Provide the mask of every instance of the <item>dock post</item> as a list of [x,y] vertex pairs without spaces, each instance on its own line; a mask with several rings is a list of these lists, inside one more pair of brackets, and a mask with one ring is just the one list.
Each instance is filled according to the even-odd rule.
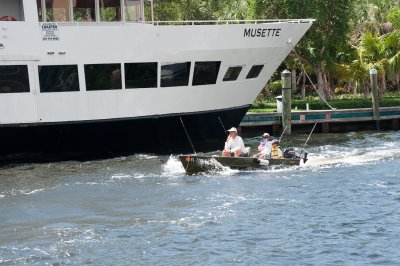
[[321,123],[321,132],[324,133],[328,133],[330,132],[330,128],[329,123]]
[[380,119],[379,108],[380,110],[379,103],[379,95],[378,91],[377,70],[372,68],[371,70],[370,68],[370,74],[371,90],[372,94],[373,112],[373,119],[375,124],[376,130],[380,130]]
[[399,119],[393,119],[392,122],[392,130],[399,130]]
[[285,70],[281,73],[282,85],[282,101],[283,105],[282,112],[282,122],[283,128],[286,128],[285,134],[290,135],[291,135],[291,92],[292,94],[291,86],[291,73],[289,70]]
[[278,124],[273,124],[272,127],[272,134],[276,136],[276,135],[280,135],[281,133],[280,129],[280,125]]

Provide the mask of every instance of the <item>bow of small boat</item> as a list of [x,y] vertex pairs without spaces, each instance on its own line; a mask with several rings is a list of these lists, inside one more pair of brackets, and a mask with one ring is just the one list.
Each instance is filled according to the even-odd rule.
[[213,156],[191,155],[180,155],[179,158],[183,166],[188,173],[199,172],[204,172],[216,170],[222,170],[225,166],[234,169],[260,168],[259,160],[257,158],[245,157],[231,157]]

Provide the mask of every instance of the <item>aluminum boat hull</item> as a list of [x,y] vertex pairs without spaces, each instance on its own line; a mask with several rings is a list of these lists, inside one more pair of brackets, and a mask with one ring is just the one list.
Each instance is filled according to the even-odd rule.
[[188,174],[195,174],[204,172],[217,171],[221,170],[225,167],[242,170],[247,169],[266,169],[270,166],[279,165],[298,166],[303,159],[300,157],[291,158],[273,159],[260,159],[249,157],[231,157],[213,156],[191,155],[180,155],[179,159],[183,166],[185,170]]

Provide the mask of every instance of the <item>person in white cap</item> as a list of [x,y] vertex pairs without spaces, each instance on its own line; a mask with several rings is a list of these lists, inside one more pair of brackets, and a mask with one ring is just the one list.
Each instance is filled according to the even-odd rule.
[[240,157],[241,154],[243,154],[247,153],[243,140],[237,133],[237,128],[233,127],[227,131],[230,133],[225,143],[225,145],[224,149],[222,153],[222,156],[227,157]]
[[271,141],[269,141],[270,136],[269,133],[264,133],[262,137],[263,139],[258,147],[258,153],[252,157],[264,159],[268,157],[269,157],[272,147]]

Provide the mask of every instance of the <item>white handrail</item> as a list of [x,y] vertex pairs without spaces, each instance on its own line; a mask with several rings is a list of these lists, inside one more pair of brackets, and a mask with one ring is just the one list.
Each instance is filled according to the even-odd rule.
[[[218,25],[241,24],[255,24],[270,23],[274,24],[285,23],[293,23],[297,24],[304,23],[311,23],[315,21],[315,19],[282,19],[278,20],[202,20],[194,21],[196,20],[178,21],[154,21],[154,24],[150,21],[110,21],[80,22],[52,22],[62,26],[94,26],[105,25],[114,26],[119,25],[142,24],[147,24],[156,26],[171,25],[169,26],[177,25],[184,26],[207,25]],[[48,22],[39,22],[39,26],[40,25]]]
[[248,24],[269,23],[311,23],[315,21],[315,19],[278,19],[276,20],[198,20],[176,21],[155,21],[153,24],[157,26],[162,25],[199,25],[220,24]]

